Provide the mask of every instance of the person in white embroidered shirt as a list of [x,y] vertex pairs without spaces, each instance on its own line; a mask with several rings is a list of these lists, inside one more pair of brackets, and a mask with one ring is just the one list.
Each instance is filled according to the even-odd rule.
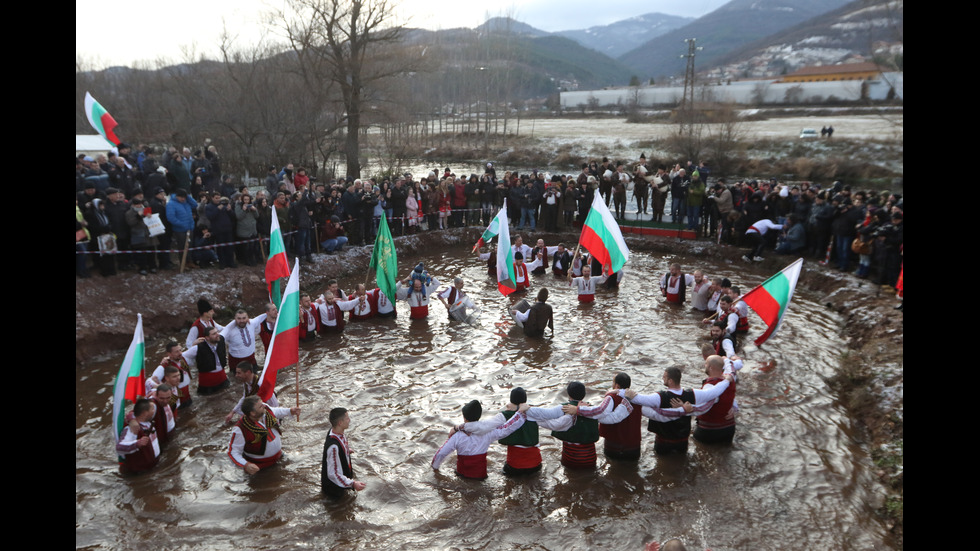
[[578,292],[578,300],[583,303],[590,303],[594,301],[596,285],[601,282],[599,278],[591,278],[591,267],[587,264],[581,267],[582,277],[573,277],[573,272],[569,272],[567,277],[570,286],[575,287]]
[[254,395],[244,399],[241,408],[243,415],[233,429],[228,455],[237,466],[241,467],[249,474],[253,474],[276,463],[282,454],[282,443],[281,431],[278,419],[289,415],[298,416],[301,412],[301,407],[285,408],[267,408],[258,396]]
[[343,311],[350,311],[358,304],[356,299],[346,301],[339,299],[330,291],[327,291],[316,300],[316,308],[320,316],[320,329],[322,334],[339,333],[343,331],[345,326]]
[[518,252],[522,253],[523,257],[530,260],[532,257],[532,248],[524,244],[522,238],[519,234],[514,238],[514,243],[512,247],[515,254]]
[[[539,427],[551,430],[569,430],[574,420],[572,416],[564,414],[561,405],[550,408],[531,408],[526,412],[527,420],[522,427],[511,435],[499,441],[507,446],[507,457],[503,470],[504,474],[512,476],[533,473],[539,471],[542,465],[538,433]],[[519,405],[527,402],[527,393],[522,387],[515,387],[510,394],[510,401],[502,411],[487,421],[467,422],[462,425],[461,430],[472,435],[486,434],[504,423],[517,412]]]
[[704,276],[702,270],[698,269],[693,272],[694,284],[691,289],[691,307],[700,311],[708,311],[708,303],[712,294],[715,290],[713,285],[709,279]]
[[267,318],[267,314],[263,313],[253,320],[250,320],[246,310],[240,309],[236,312],[234,322],[227,325],[221,332],[228,347],[228,362],[229,370],[233,373],[238,364],[245,361],[255,364],[255,339],[261,329],[261,325]]
[[668,303],[681,304],[686,301],[686,287],[695,285],[695,279],[693,275],[689,274],[682,274],[681,267],[677,262],[670,265],[669,272],[663,276],[660,281],[660,288],[664,297]]
[[355,300],[356,304],[350,312],[350,321],[361,320],[366,320],[375,316],[376,312],[371,299],[366,290],[366,286],[359,282],[355,287],[355,292],[346,298],[349,300]]
[[[475,306],[469,299],[464,291],[464,280],[459,277],[455,277],[453,286],[447,288],[436,295],[446,307],[450,320],[457,319],[464,320],[466,317],[466,310]],[[455,314],[458,318],[453,318]]]
[[[648,430],[656,434],[654,449],[655,453],[687,452],[691,430],[688,408],[678,411],[684,402],[702,407],[698,414],[708,411],[704,404],[712,403],[728,388],[732,374],[726,374],[726,380],[706,390],[698,389],[682,389],[680,384],[682,371],[679,367],[674,366],[666,369],[662,380],[667,389],[653,395],[640,395],[633,389],[625,389],[622,394],[635,405],[641,406],[642,415],[650,419]],[[668,409],[666,400],[673,409]]]
[[350,427],[350,418],[347,408],[333,408],[329,414],[331,429],[326,437],[321,464],[321,490],[324,495],[334,498],[340,498],[347,494],[348,490],[360,491],[366,487],[366,483],[356,480],[353,473],[350,448],[344,432]]
[[[437,452],[432,461],[431,465],[434,470],[438,470],[441,464],[452,451],[457,451],[456,475],[466,478],[483,479],[487,478],[487,465],[486,454],[490,444],[513,433],[524,424],[529,407],[526,403],[520,405],[517,413],[512,416],[504,424],[499,426],[488,433],[480,435],[466,433],[455,428],[450,431],[450,436]],[[479,401],[473,400],[462,408],[464,420],[468,422],[478,421],[482,414],[482,407]]]
[[398,283],[396,290],[396,300],[406,300],[410,306],[410,319],[425,319],[428,315],[428,307],[430,303],[430,298],[440,285],[439,279],[432,277],[431,281],[428,285],[424,285],[422,279],[417,278],[407,279]]

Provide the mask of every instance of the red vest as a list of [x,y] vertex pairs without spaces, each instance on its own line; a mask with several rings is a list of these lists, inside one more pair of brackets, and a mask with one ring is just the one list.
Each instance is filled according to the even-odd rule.
[[749,324],[747,316],[745,317],[739,316],[738,321],[736,327],[736,332],[747,332],[749,328]]
[[[180,358],[177,362],[167,358],[161,365],[165,368],[169,366],[174,366],[181,370],[181,374],[180,385],[189,380],[189,368],[183,358]],[[191,400],[190,391],[190,386],[189,384],[185,386],[177,386],[176,392],[182,402],[186,402]]]
[[[350,311],[350,321],[359,320],[366,320],[374,317],[377,309],[372,300],[370,294],[364,297],[368,308],[368,314],[358,314],[354,313],[358,310],[358,306],[351,310]],[[353,300],[358,298],[356,294],[348,296],[347,300]]]
[[244,422],[244,416],[238,421],[237,426],[242,432],[244,439],[244,446],[243,451],[246,459],[254,463],[260,468],[265,468],[271,465],[277,461],[281,455],[281,452],[274,456],[267,458],[260,458],[265,452],[266,444],[268,440],[273,440],[277,437],[274,432],[272,420],[274,416],[268,412],[263,420],[268,428],[268,436],[264,437],[256,438],[257,435],[248,429]]
[[[605,438],[605,449],[615,451],[622,451],[635,450],[641,448],[641,435],[642,417],[641,408],[635,407],[626,419],[614,424],[599,424],[599,434]],[[624,399],[618,395],[618,391],[612,391],[606,395],[611,397],[616,408]]]
[[[729,386],[719,398],[709,411],[696,418],[698,425],[701,429],[711,430],[727,428],[736,424],[734,418],[728,418],[728,414],[733,405],[735,396],[735,384],[733,380]],[[725,379],[721,378],[709,378],[704,380],[703,384],[718,384]]]
[[272,338],[274,327],[274,321],[273,323],[273,327],[267,327],[269,323],[268,320],[261,322],[260,329],[260,337],[266,351],[268,352],[270,342]]
[[158,462],[158,457],[155,452],[152,440],[153,438],[154,429],[146,430],[141,425],[139,433],[136,435],[137,439],[144,437],[150,437],[151,441],[145,446],[129,454],[124,456],[123,469],[128,472],[133,474],[147,471],[153,468]]
[[[519,264],[515,263],[515,281],[517,290],[528,289],[530,286],[526,264],[523,263]],[[523,277],[523,281],[518,281],[522,275]]]
[[169,441],[168,424],[168,419],[165,408],[158,403],[157,400],[153,400],[156,406],[156,413],[153,420],[154,427],[160,447],[162,448]]
[[305,310],[301,306],[300,310],[302,319],[299,325],[299,337],[301,340],[307,338],[315,333],[320,331],[320,322],[318,314],[315,309]]

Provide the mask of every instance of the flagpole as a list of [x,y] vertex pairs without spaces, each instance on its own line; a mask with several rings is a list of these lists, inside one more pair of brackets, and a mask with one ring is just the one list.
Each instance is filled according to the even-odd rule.
[[[296,407],[298,408],[300,407],[299,398],[299,363],[297,362],[295,369],[296,377],[295,375],[296,395]],[[299,414],[296,415],[296,420],[299,421]]]
[[181,260],[180,272],[178,273],[183,273],[185,269],[190,240],[191,240],[192,232],[188,231],[185,239],[185,243],[183,252]]

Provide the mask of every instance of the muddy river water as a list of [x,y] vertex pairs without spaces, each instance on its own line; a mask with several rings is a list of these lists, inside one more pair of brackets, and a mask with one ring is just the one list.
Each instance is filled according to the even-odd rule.
[[[500,473],[506,449],[497,443],[489,450],[490,477],[482,482],[454,477],[452,456],[434,473],[429,464],[466,400],[481,399],[486,416],[506,403],[510,387],[524,386],[532,405],[561,404],[569,380],[585,381],[592,400],[608,389],[617,371],[631,373],[634,388],[645,394],[659,390],[664,367],[683,365],[683,385],[699,387],[702,375],[699,347],[707,338],[696,313],[664,305],[655,281],[673,259],[635,252],[619,292],[601,291],[594,305],[579,306],[574,293],[551,275],[533,276],[532,290],[549,286],[556,324],[555,338],[527,340],[504,310],[511,300],[498,294],[483,265],[461,249],[450,254],[423,258],[430,273],[445,281],[462,274],[470,297],[483,309],[477,327],[449,321],[441,304],[432,305],[428,322],[411,322],[402,306],[398,318],[350,324],[340,339],[301,344],[299,368],[301,419],[287,422],[283,434],[286,457],[279,465],[249,478],[227,458],[230,429],[222,420],[240,395],[239,387],[200,399],[179,419],[179,432],[152,473],[136,477],[119,476],[110,430],[112,379],[126,351],[76,370],[76,548],[247,549],[641,549],[649,540],[682,537],[692,549],[891,549],[896,545],[872,512],[877,500],[872,463],[855,429],[823,381],[840,359],[839,319],[800,288],[782,330],[761,351],[749,344],[736,395],[741,407],[734,445],[715,449],[693,442],[686,456],[662,458],[652,453],[652,435],[644,431],[644,450],[639,462],[612,462],[601,455],[595,472],[569,471],[560,465],[560,444],[541,430],[542,472],[515,480]],[[368,484],[357,496],[338,503],[325,501],[319,495],[320,461],[330,407],[348,407],[352,421],[348,432],[356,476]],[[764,274],[734,274],[733,265],[698,262],[705,273],[728,275],[745,290],[762,281]],[[280,373],[279,398],[286,405],[296,405],[293,368]],[[147,342],[148,365],[163,356],[163,341]],[[778,367],[765,373],[759,365],[775,359]],[[753,313],[752,338],[761,331]],[[400,259],[402,268],[415,264],[414,259]]]

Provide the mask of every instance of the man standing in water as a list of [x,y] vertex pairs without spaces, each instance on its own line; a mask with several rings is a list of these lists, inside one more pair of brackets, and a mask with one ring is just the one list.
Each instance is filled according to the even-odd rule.
[[632,389],[624,391],[625,397],[635,405],[641,406],[643,415],[650,418],[648,430],[655,433],[654,451],[659,454],[673,452],[683,453],[687,451],[691,427],[690,417],[679,409],[667,410],[674,400],[698,405],[703,409],[708,408],[732,383],[732,375],[727,374],[719,384],[701,390],[681,389],[681,370],[677,367],[669,367],[664,372],[663,381],[667,389],[651,395],[639,395]]
[[669,272],[662,277],[660,281],[660,288],[664,297],[666,298],[666,302],[676,304],[683,304],[686,300],[686,287],[696,285],[695,277],[690,274],[682,274],[679,263],[674,263],[670,265]]
[[[631,379],[628,374],[621,372],[615,376],[611,391],[607,393],[603,401],[597,406],[565,406],[564,411],[569,414],[576,414],[588,417],[596,417],[602,414],[607,415],[599,424],[599,434],[604,437],[604,453],[608,458],[634,461],[639,459],[641,450],[641,427],[642,417],[640,408],[633,408],[626,399],[621,396],[619,390],[630,388]],[[627,404],[626,408],[618,408],[623,403]]]
[[239,309],[235,315],[234,321],[226,326],[221,333],[228,347],[228,361],[229,369],[233,372],[238,364],[245,361],[255,364],[255,337],[259,334],[262,322],[266,320],[267,314],[263,313],[252,321],[245,310]]
[[412,278],[398,283],[396,290],[396,300],[404,300],[408,302],[410,306],[410,319],[426,319],[428,315],[428,307],[430,303],[430,298],[440,285],[439,279],[432,277],[428,285],[424,284],[423,279],[419,278]]
[[[457,451],[456,473],[460,476],[466,478],[483,479],[487,478],[487,463],[486,454],[490,444],[513,433],[524,424],[529,406],[525,403],[518,406],[518,412],[512,416],[504,424],[485,434],[479,435],[466,433],[455,428],[451,431],[449,439],[440,447],[433,459],[431,465],[434,470],[438,470],[441,464],[452,451]],[[463,407],[462,411],[465,423],[479,421],[482,411],[482,406],[478,400],[472,400]]]
[[[731,444],[735,431],[735,419],[731,412],[733,408],[735,397],[735,381],[730,381],[729,385],[716,400],[709,401],[707,404],[695,406],[695,410],[706,410],[697,418],[697,427],[694,432],[694,436],[698,441],[708,444],[718,443]],[[705,361],[705,368],[708,378],[704,380],[702,390],[707,391],[722,385],[727,378],[724,373],[725,359],[717,355],[711,355]]]
[[116,448],[117,453],[123,457],[123,462],[119,468],[125,474],[136,474],[150,470],[158,463],[160,452],[160,447],[153,421],[156,411],[156,405],[150,399],[138,399],[135,404],[132,412],[134,417],[122,430]]
[[596,283],[600,280],[597,278],[591,278],[591,267],[587,264],[581,267],[582,273],[582,277],[573,277],[573,273],[569,272],[567,277],[571,286],[576,288],[578,292],[578,301],[584,303],[592,303],[595,299],[595,293]]
[[553,311],[551,306],[545,303],[549,295],[547,288],[542,288],[538,293],[536,301],[526,312],[522,313],[515,310],[510,311],[515,318],[523,323],[523,328],[524,332],[527,337],[543,337],[546,326],[551,329],[552,337],[554,334]]
[[[527,420],[516,432],[498,441],[507,446],[507,457],[503,470],[504,474],[511,476],[529,474],[540,471],[542,462],[539,444],[539,427],[555,430],[566,430],[572,426],[573,419],[563,413],[560,405],[552,408],[530,408],[527,413]],[[460,430],[472,435],[480,435],[488,433],[507,422],[527,400],[526,390],[517,386],[510,392],[510,400],[505,409],[489,420],[485,421],[464,423]]]
[[328,415],[332,427],[326,438],[321,463],[321,490],[324,495],[334,498],[340,498],[347,494],[348,490],[360,491],[366,487],[366,483],[353,479],[354,475],[350,456],[351,452],[345,434],[350,424],[350,417],[348,411],[344,408],[333,408]]
[[281,432],[279,419],[288,415],[298,416],[301,411],[300,407],[286,408],[267,408],[258,395],[245,397],[240,408],[244,414],[233,429],[228,455],[237,466],[241,467],[249,474],[253,474],[276,463],[282,455]]

